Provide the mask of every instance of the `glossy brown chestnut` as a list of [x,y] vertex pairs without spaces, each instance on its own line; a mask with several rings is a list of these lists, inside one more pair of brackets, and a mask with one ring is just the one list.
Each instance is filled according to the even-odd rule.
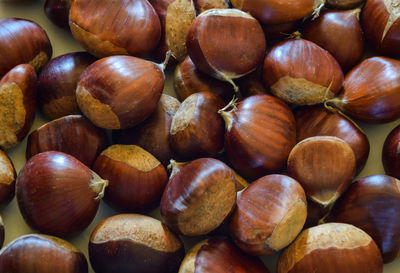
[[42,110],[46,117],[52,120],[68,115],[81,114],[77,104],[75,94],[80,75],[87,67],[97,59],[86,52],[76,52],[74,53],[69,53],[52,59],[42,70],[38,78],[37,86],[38,92],[38,102]]
[[228,103],[232,98],[234,93],[232,85],[226,82],[218,80],[200,71],[193,63],[188,55],[181,63],[177,65],[174,75],[174,89],[178,99],[182,102],[184,100],[192,94],[199,92],[206,91],[210,91],[216,93]]
[[371,236],[379,247],[381,251],[384,263],[388,263],[394,260],[400,252],[400,181],[392,177],[384,175],[373,175],[358,180],[350,186],[348,190],[335,204],[329,216],[328,221],[337,222],[341,222],[351,224],[363,230]]
[[333,108],[328,109],[319,105],[317,106],[310,106],[298,108],[294,111],[294,114],[296,122],[296,127],[297,143],[307,138],[315,136],[334,136],[343,140],[349,144],[353,150],[356,160],[356,174],[360,173],[364,167],[369,155],[370,145],[367,135],[360,129],[357,124],[345,116],[339,111]]
[[224,137],[224,122],[218,112],[225,105],[223,101],[217,94],[205,91],[193,94],[184,100],[177,111],[172,120],[169,136],[170,147],[175,158],[186,160],[204,157],[213,157],[223,149]]
[[350,9],[358,7],[364,2],[366,1],[364,0],[326,0],[326,1],[325,5],[329,8],[334,9]]
[[0,218],[0,250],[2,247],[4,242],[5,234],[3,221],[1,215]]
[[100,222],[91,235],[89,243],[89,257],[92,266],[97,273],[108,273],[112,272],[125,273],[160,273],[158,272],[172,273],[177,272],[180,264],[185,254],[183,244],[180,239],[158,220],[147,216],[135,214],[122,214],[110,217]]
[[5,149],[9,149],[15,146],[24,138],[31,128],[35,115],[36,93],[36,74],[34,68],[28,64],[22,64],[15,67],[6,74],[0,81],[0,148]]
[[333,10],[327,10],[322,12],[316,20],[309,21],[302,31],[304,38],[313,42],[325,49],[338,61],[344,71],[347,71],[359,62],[362,57],[364,49],[364,37],[359,18],[361,10],[359,7],[358,9],[341,11]]
[[192,161],[186,165],[172,177],[166,187],[162,197],[160,209],[163,222],[176,232],[188,236],[195,236],[204,235],[216,229],[228,216],[232,211],[234,207],[236,198],[236,190],[235,179],[230,168],[220,161],[212,158],[203,158]]
[[101,153],[94,163],[93,170],[103,178],[108,180],[109,184],[105,192],[105,201],[119,210],[133,212],[146,212],[157,207],[159,205],[162,194],[168,181],[168,177],[165,169],[161,163],[152,155],[138,146],[132,145],[112,145]]
[[76,40],[90,53],[99,58],[114,55],[141,55],[151,52],[159,42],[161,33],[161,27],[159,17],[149,2],[145,0],[119,0],[111,2],[106,0],[97,1],[91,0],[74,0],[71,7],[70,12],[69,23],[71,31]]
[[44,7],[45,15],[49,18],[51,22],[58,26],[69,30],[69,13],[73,0],[46,0]]
[[257,68],[257,70],[239,79],[238,80],[238,84],[240,92],[240,93],[243,97],[247,97],[255,95],[264,94],[270,94],[269,90],[263,82],[261,70]]
[[72,156],[60,152],[51,151],[38,154],[29,159],[18,175],[16,182],[16,195],[20,211],[28,225],[34,229],[44,233],[64,237],[75,233],[82,230],[90,224],[96,214],[100,200],[104,196],[104,191],[109,181],[101,179],[98,175]]
[[77,101],[80,109],[96,126],[107,129],[123,129],[131,127],[145,120],[155,109],[163,91],[165,77],[163,71],[158,65],[148,61],[134,57],[128,56],[113,56],[98,60],[87,68],[81,75],[76,92]]
[[282,249],[291,243],[301,231],[306,220],[307,214],[307,205],[306,196],[303,189],[297,181],[287,176],[281,175],[268,175],[257,180],[238,195],[236,203],[237,206],[230,220],[230,228],[231,236],[237,246],[247,253],[258,256],[263,255],[269,255]]
[[336,137],[328,136],[314,136],[306,139],[300,142],[293,148],[288,157],[287,168],[288,174],[299,182],[304,189],[308,197],[318,204],[325,208],[333,204],[348,187],[351,183],[355,173],[356,162],[353,150],[346,142]]
[[47,123],[32,132],[28,137],[26,152],[26,159],[28,160],[33,156],[39,153],[47,151],[59,151],[73,156],[87,166],[91,168],[96,158],[107,146],[107,136],[103,130],[94,126],[88,119],[80,115],[70,115]]
[[371,273],[369,272],[379,273],[383,273],[383,265],[378,248],[370,236],[362,230],[351,225],[338,223],[329,223],[310,228],[302,232],[292,245],[287,248],[280,257],[278,261],[277,273],[302,273],[306,272],[321,273],[355,273]]
[[400,53],[399,49],[400,45],[400,5],[398,0],[367,0],[363,9],[361,21],[366,37],[368,41],[378,53],[395,58],[400,58]]
[[228,239],[222,238],[211,238],[203,241],[194,246],[187,254],[181,265],[178,273],[193,273],[197,272],[210,273],[221,273],[226,272],[229,268],[229,272],[241,272],[264,273],[270,273],[264,265],[258,258],[245,254],[235,247]]
[[272,93],[284,100],[290,103],[301,105],[311,105],[321,103],[327,98],[331,98],[341,90],[343,82],[343,73],[340,66],[331,54],[314,43],[303,39],[294,39],[279,43],[272,48],[265,58],[263,69],[263,78],[265,82],[270,88]]
[[350,71],[346,76],[342,90],[338,97],[327,101],[327,105],[332,105],[338,108],[346,114],[361,121],[371,123],[385,123],[396,119],[400,117],[400,61],[384,57],[373,57],[365,60]]
[[71,244],[66,241],[56,237],[46,235],[32,234],[20,236],[0,251],[0,272],[25,273],[32,273],[36,272],[47,273],[61,272],[66,273],[88,273],[88,265],[84,254]]
[[20,64],[29,63],[38,71],[51,59],[52,49],[49,39],[45,31],[37,24],[29,20],[12,18],[8,18],[0,20],[0,78],[4,76],[9,71],[14,67]]
[[13,164],[11,160],[4,152],[0,150],[0,205],[5,205],[9,203],[12,199],[14,196],[15,190],[15,186],[16,172]]
[[219,9],[225,9],[229,8],[229,0],[193,0],[194,4],[197,14],[199,14],[207,10],[216,8]]
[[225,141],[225,150],[229,160],[235,169],[246,178],[251,179],[256,179],[273,172],[282,169],[285,165],[288,155],[296,142],[295,121],[292,112],[284,102],[277,98],[267,95],[257,95],[246,98],[239,103],[230,111],[221,111],[226,126]]
[[262,25],[266,38],[267,36],[268,42],[276,42],[281,41],[288,38],[294,32],[298,29],[300,23],[301,22],[297,20],[295,21],[287,22],[287,23]]
[[265,54],[266,46],[266,40],[262,29],[258,21],[249,14],[236,9],[211,9],[200,14],[193,22],[189,30],[187,37],[186,44],[189,56],[197,68],[211,76],[221,80],[227,81],[235,86],[232,80],[243,76],[255,70],[262,61]]
[[386,138],[383,146],[382,153],[382,160],[383,166],[385,170],[385,173],[398,179],[400,179],[400,125],[399,125],[393,129]]
[[179,107],[180,103],[176,98],[165,94],[162,95],[155,110],[150,117],[140,124],[131,128],[123,130],[114,130],[112,133],[113,143],[116,144],[137,145],[144,149],[154,156],[166,167],[167,167],[173,157],[171,149],[169,144],[168,137],[171,125],[172,119]]

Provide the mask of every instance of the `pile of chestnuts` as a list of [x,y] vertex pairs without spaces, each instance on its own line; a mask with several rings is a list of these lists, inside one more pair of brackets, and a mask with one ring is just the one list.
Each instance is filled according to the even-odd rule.
[[[358,178],[370,156],[370,141],[360,126],[392,122],[400,119],[400,0],[162,0],[46,0],[42,14],[77,41],[86,52],[72,52],[52,58],[53,48],[45,30],[35,22],[19,18],[0,18],[0,214],[15,197],[19,211],[31,232],[15,239],[6,234],[14,227],[0,216],[0,273],[6,273],[104,273],[259,273],[393,273],[383,267],[400,256],[400,124],[386,137],[381,153],[384,172]],[[18,171],[9,156],[13,148],[26,143],[25,165]],[[92,234],[84,238],[87,249],[77,249],[70,241],[89,229]],[[112,216],[93,222],[101,203],[111,208]],[[26,5],[17,0],[0,0],[0,6]],[[47,121],[40,126],[33,126],[36,115]],[[175,96],[166,95],[167,82],[174,88]],[[280,256],[274,266],[270,255]],[[380,126],[369,125],[372,131]]]

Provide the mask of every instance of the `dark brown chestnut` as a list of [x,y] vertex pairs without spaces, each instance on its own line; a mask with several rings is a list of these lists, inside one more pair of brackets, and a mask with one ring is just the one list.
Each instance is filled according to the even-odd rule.
[[71,235],[86,228],[92,221],[97,211],[100,201],[104,194],[108,181],[103,180],[86,166],[72,156],[60,152],[50,151],[38,154],[29,159],[18,175],[16,182],[16,196],[21,213],[28,225],[34,229],[44,233],[63,237]]
[[217,94],[205,91],[193,94],[184,100],[177,111],[172,120],[169,136],[170,147],[175,158],[186,160],[204,157],[213,157],[223,149],[224,137],[224,121],[218,113],[219,109],[224,108],[224,102]]
[[380,249],[382,254],[384,263],[388,263],[394,260],[400,252],[400,181],[392,177],[384,175],[373,175],[358,180],[350,186],[348,190],[334,205],[328,218],[328,221],[335,222],[341,222],[351,224],[363,230],[372,237]]
[[270,273],[264,265],[258,258],[246,254],[237,249],[227,238],[209,238],[195,245],[186,255],[181,265],[178,273],[193,273],[197,272],[212,273],[221,273],[226,272],[229,268],[229,272],[241,272],[264,273]]
[[91,235],[89,243],[89,256],[91,264],[96,273],[108,273],[112,272],[125,273],[157,273],[161,272],[170,273],[176,273],[185,254],[183,244],[180,239],[158,220],[147,216],[135,214],[122,214],[110,217],[100,222]]
[[107,146],[107,137],[105,132],[99,128],[95,127],[88,119],[80,115],[71,115],[46,123],[31,133],[28,137],[26,151],[26,159],[28,160],[33,156],[39,153],[47,151],[59,151],[73,156],[87,166],[91,168],[96,158]]
[[226,110],[220,112],[224,119],[226,127],[225,140],[225,150],[229,160],[235,169],[246,178],[252,179],[256,179],[273,172],[280,170],[285,166],[287,158],[296,141],[296,132],[294,116],[288,106],[280,99],[267,95],[256,95],[247,98],[236,105],[232,105],[232,110]]
[[46,117],[52,120],[68,115],[81,114],[77,104],[75,94],[79,78],[82,72],[92,63],[97,59],[86,52],[76,52],[74,53],[69,53],[52,59],[42,70],[38,78],[37,86],[38,96],[38,103]]
[[106,0],[96,1],[78,0],[74,0],[70,10],[69,23],[71,31],[76,40],[90,53],[99,58],[114,55],[142,55],[151,52],[159,42],[161,33],[160,19],[154,9],[148,1],[144,0],[119,0],[111,2]]
[[360,229],[351,225],[338,223],[330,223],[317,226],[303,231],[291,246],[284,251],[278,260],[277,273],[302,273],[306,272],[321,273],[373,273],[383,273],[383,266],[378,247],[369,235]]
[[152,155],[138,146],[132,145],[112,145],[101,153],[94,163],[93,170],[103,178],[108,180],[109,184],[105,192],[105,201],[120,210],[131,212],[146,212],[157,207],[160,203],[161,196],[168,181],[168,177],[165,169],[161,163]]
[[3,221],[1,215],[0,217],[0,250],[2,247],[4,242],[5,236],[4,226]]
[[400,179],[400,124],[392,130],[386,138],[383,146],[382,153],[382,161],[385,173],[398,179]]
[[0,20],[0,78],[4,76],[9,71],[14,67],[20,64],[30,63],[38,72],[51,58],[52,54],[52,48],[48,37],[45,31],[37,24],[29,20],[12,18],[9,18]]
[[243,97],[247,97],[255,95],[264,94],[270,94],[269,90],[265,84],[263,83],[262,74],[260,69],[257,69],[257,70],[239,79],[238,80],[238,84],[240,92],[240,93]]
[[11,201],[14,196],[15,190],[15,186],[16,172],[13,164],[11,160],[4,152],[0,150],[0,205],[4,205],[9,203]]
[[69,31],[69,13],[73,0],[46,0],[44,7],[44,10],[46,15],[52,23],[62,28],[68,29]]
[[262,24],[263,29],[266,37],[267,37],[268,41],[268,43],[272,42],[273,43],[284,40],[286,37],[286,39],[291,36],[291,34],[297,30],[300,24],[300,20],[295,20],[297,21],[286,22],[288,23],[274,24]]
[[326,1],[325,5],[329,8],[334,9],[350,9],[355,8],[361,5],[366,0],[326,0]]
[[310,41],[297,38],[279,43],[272,48],[265,58],[263,69],[263,78],[265,82],[270,88],[272,93],[287,102],[299,105],[311,105],[321,103],[327,98],[331,98],[341,90],[343,82],[343,73],[340,66],[331,54],[314,43]]
[[395,120],[400,117],[400,61],[384,57],[373,57],[365,60],[351,70],[346,76],[342,90],[338,97],[327,101],[327,104],[337,107],[346,114],[361,121],[371,123],[383,123]]
[[15,67],[6,74],[0,81],[0,148],[5,149],[9,149],[15,146],[24,138],[31,128],[35,116],[36,94],[36,74],[34,68],[28,64],[22,64]]
[[250,254],[259,256],[272,254],[288,246],[297,236],[301,231],[307,218],[307,204],[305,192],[297,181],[287,176],[281,175],[268,175],[257,180],[238,195],[236,203],[236,208],[230,220],[230,229],[231,235],[236,245],[244,251]]
[[325,215],[327,213],[321,207],[314,202],[308,199],[307,200],[307,218],[305,223],[303,229],[307,229],[311,227],[317,226],[321,221]]
[[265,54],[266,46],[266,40],[262,29],[258,21],[249,14],[236,9],[213,9],[207,10],[196,17],[191,26],[188,33],[186,43],[189,56],[198,69],[209,75],[221,80],[228,81],[236,88],[233,79],[241,77],[254,71],[262,61]]
[[227,218],[234,208],[236,197],[236,190],[235,179],[230,168],[220,161],[212,158],[203,158],[192,161],[186,165],[178,172],[173,175],[166,187],[162,197],[160,209],[163,222],[173,230],[178,233],[188,236],[194,236],[205,235],[220,226],[223,221]]
[[207,10],[216,8],[219,9],[224,9],[229,8],[229,0],[193,0],[194,4],[197,14],[199,14]]
[[77,101],[80,109],[96,126],[107,129],[123,129],[131,127],[145,120],[155,109],[163,91],[165,77],[163,72],[159,65],[139,58],[128,56],[112,56],[98,60],[85,69],[80,78],[76,92]]
[[36,272],[47,273],[61,272],[66,273],[88,273],[88,266],[87,261],[83,253],[67,241],[52,236],[35,234],[30,234],[19,237],[3,248],[0,252],[0,272],[25,273],[32,273]]
[[172,119],[179,107],[180,103],[176,98],[162,93],[162,95],[155,110],[150,117],[140,124],[132,128],[121,130],[114,130],[112,133],[113,143],[117,144],[136,145],[141,147],[157,158],[166,168],[173,157],[168,138],[171,125]]

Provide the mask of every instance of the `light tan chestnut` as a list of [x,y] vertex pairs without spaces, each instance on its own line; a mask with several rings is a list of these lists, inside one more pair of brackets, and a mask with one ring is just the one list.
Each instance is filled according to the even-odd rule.
[[302,232],[292,245],[287,248],[280,257],[278,261],[277,273],[302,273],[306,272],[321,273],[383,273],[383,267],[382,259],[378,248],[370,236],[362,230],[351,225],[338,223],[330,223],[317,226],[306,230]]
[[4,205],[10,202],[14,196],[15,190],[15,186],[16,172],[13,164],[11,160],[4,152],[0,150],[0,205]]

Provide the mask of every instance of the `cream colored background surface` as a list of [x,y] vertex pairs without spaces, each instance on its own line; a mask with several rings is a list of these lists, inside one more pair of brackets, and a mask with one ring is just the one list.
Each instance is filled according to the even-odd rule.
[[[43,27],[46,31],[51,41],[53,48],[53,57],[67,53],[83,50],[80,46],[72,37],[68,32],[53,25],[47,18],[44,13],[43,7],[45,1],[36,0],[25,3],[0,3],[0,19],[11,17],[26,18],[34,21]],[[384,173],[381,161],[381,151],[383,143],[389,131],[399,124],[399,120],[385,125],[372,125],[360,124],[367,134],[371,144],[371,150],[367,165],[359,177]],[[34,233],[25,223],[19,211],[15,198],[8,206],[0,210],[5,226],[6,234],[5,245],[22,234]],[[119,213],[101,203],[98,213],[91,225],[78,236],[67,239],[87,255],[87,245],[91,232],[100,221],[105,218]],[[18,173],[25,163],[25,157],[26,139],[15,148],[7,152],[13,162]],[[400,273],[400,258],[394,262],[385,266],[384,273]],[[263,258],[271,272],[275,272],[275,266],[277,255]],[[171,79],[172,71],[167,71],[167,82],[165,88],[165,92],[173,95],[173,91]],[[36,117],[32,130],[47,122],[39,113]],[[186,251],[196,241],[192,239],[185,239]],[[158,218],[158,212],[156,211],[150,214]],[[90,267],[89,272],[94,272]]]

